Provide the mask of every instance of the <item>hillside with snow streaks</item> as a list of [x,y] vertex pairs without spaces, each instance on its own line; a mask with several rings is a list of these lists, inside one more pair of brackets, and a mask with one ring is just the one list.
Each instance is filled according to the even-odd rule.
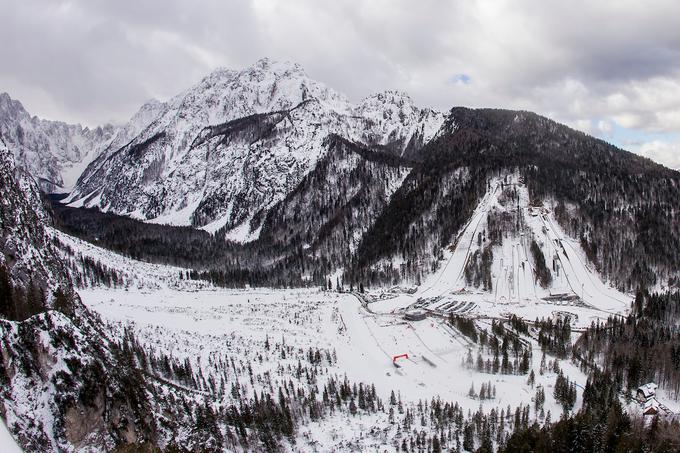
[[586,327],[593,321],[606,320],[611,314],[620,315],[627,313],[633,299],[631,294],[622,293],[605,281],[589,262],[578,242],[566,235],[553,218],[551,204],[531,205],[524,180],[516,173],[507,172],[490,180],[487,190],[469,220],[444,251],[439,269],[428,276],[414,294],[399,295],[380,301],[372,307],[379,312],[402,312],[406,309],[422,309],[438,315],[455,315],[503,317],[512,314],[528,319],[568,315],[575,325]]
[[47,228],[47,232],[53,243],[57,245],[57,249],[70,274],[72,280],[79,288],[100,287],[106,287],[106,283],[95,277],[83,267],[83,262],[88,261],[110,275],[116,275],[116,282],[113,286],[121,288],[134,288],[142,290],[169,288],[186,291],[195,291],[199,289],[209,289],[213,286],[202,280],[191,280],[187,277],[189,270],[178,267],[148,263],[123,256],[66,234],[54,228]]
[[416,107],[405,93],[387,92],[370,96],[355,106],[342,95],[309,78],[300,65],[264,59],[241,71],[221,69],[215,71],[195,86],[158,107],[158,114],[148,127],[119,149],[111,147],[88,166],[68,200],[73,206],[88,206],[153,222],[201,227],[212,232],[223,229],[234,239],[256,239],[258,225],[251,222],[256,215],[265,212],[289,193],[328,151],[326,140],[333,134],[401,156],[416,152],[434,135],[444,120],[442,113]]

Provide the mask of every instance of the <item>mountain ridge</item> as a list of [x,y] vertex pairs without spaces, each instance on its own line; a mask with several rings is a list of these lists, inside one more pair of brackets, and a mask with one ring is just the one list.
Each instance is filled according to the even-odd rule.
[[8,145],[12,148],[17,165],[23,168],[35,178],[41,190],[48,193],[67,193],[72,190],[85,168],[101,154],[110,148],[117,148],[125,144],[143,128],[147,126],[154,111],[162,103],[154,100],[147,101],[124,126],[106,124],[92,128],[85,126],[40,118],[27,112],[22,103],[6,93],[0,93],[0,131]]
[[[300,65],[263,59],[240,71],[219,68],[167,102],[149,101],[87,168],[67,201],[71,208],[89,207],[147,222],[195,227],[230,242],[207,260],[194,262],[200,272],[216,270],[227,275],[259,275],[269,269],[282,281],[300,284],[305,279],[318,282],[341,269],[354,284],[419,279],[437,267],[439,258],[485,194],[492,179],[500,174],[517,174],[526,182],[531,204],[550,204],[563,228],[579,242],[601,274],[622,289],[662,284],[671,281],[680,246],[672,232],[679,220],[673,204],[679,188],[677,172],[532,112],[454,107],[446,114],[416,107],[407,94],[397,91],[376,92],[353,106],[346,97],[309,78]],[[653,256],[637,265],[629,260]],[[223,263],[211,262],[220,255]]]
[[[354,107],[344,96],[309,78],[300,65],[264,59],[241,71],[217,69],[194,86],[161,105],[156,119],[124,148],[137,150],[140,161],[132,162],[112,148],[103,153],[85,170],[68,201],[74,205],[94,206],[117,213],[155,222],[202,227],[214,232],[219,229],[233,230],[248,224],[259,210],[269,208],[292,189],[326,151],[322,144],[329,133],[339,134],[358,142],[389,147],[399,154],[411,153],[432,137],[444,117],[442,113],[416,107],[408,96],[400,92],[385,92],[368,96]],[[224,136],[217,142],[193,146],[203,130],[245,118],[253,120],[243,131],[277,112],[283,116],[275,124],[265,127],[267,133],[259,137]],[[248,228],[246,236],[257,237],[256,229]],[[233,240],[243,239],[232,234]],[[312,99],[317,102],[302,104]]]

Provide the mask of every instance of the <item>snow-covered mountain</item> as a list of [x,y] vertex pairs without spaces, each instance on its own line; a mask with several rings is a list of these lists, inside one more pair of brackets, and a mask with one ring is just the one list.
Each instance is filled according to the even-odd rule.
[[[107,213],[56,205],[46,211],[33,177],[15,165],[15,154],[0,139],[0,297],[0,417],[25,451],[313,451],[416,450],[416,442],[434,451],[460,449],[468,451],[517,451],[512,440],[534,420],[550,429],[551,414],[589,409],[588,395],[600,378],[621,386],[604,391],[619,396],[625,382],[612,377],[598,378],[598,356],[633,389],[631,366],[607,364],[620,352],[646,347],[608,335],[624,325],[616,318],[627,313],[634,288],[678,288],[680,174],[535,114],[502,110],[454,108],[448,117],[416,108],[404,94],[389,92],[367,98],[357,107],[318,84],[312,85],[297,66],[264,61],[245,72],[218,71],[197,87],[167,103],[147,102],[129,124],[119,129],[77,184],[95,187],[73,203],[91,204],[158,221],[173,220],[229,229],[230,237],[259,237],[252,244],[234,244],[200,230],[154,225]],[[662,357],[650,363],[665,373],[657,395],[677,414],[677,371],[668,368],[661,353],[678,345],[674,337],[639,357]],[[658,302],[644,303],[641,291],[624,328],[658,331],[658,319],[670,319],[666,330],[676,327],[677,310],[642,323]],[[55,223],[90,243],[48,227]],[[595,324],[575,344],[572,334]],[[258,289],[217,289],[215,285],[247,286]],[[644,408],[626,403],[631,415]]]
[[36,180],[43,191],[50,192],[70,192],[78,178],[85,169],[98,155],[109,147],[119,148],[127,143],[152,121],[157,116],[157,109],[161,104],[157,101],[151,101],[144,105],[124,127],[115,126],[108,124],[91,129],[80,125],[42,119],[30,115],[19,101],[13,99],[6,93],[0,93],[0,134],[12,149],[17,165],[29,172]]
[[12,146],[17,164],[25,169],[35,177],[44,191],[68,190],[76,181],[78,177],[87,164],[92,161],[96,154],[116,133],[116,128],[108,125],[92,129],[78,125],[72,125],[61,122],[44,120],[30,115],[19,101],[13,99],[6,93],[0,93],[0,133],[8,145]]
[[298,64],[263,59],[241,71],[218,69],[195,86],[164,103],[147,107],[148,118],[156,116],[146,128],[121,147],[109,146],[83,173],[69,199],[73,206],[86,206],[155,222],[202,227],[209,231],[226,230],[228,238],[239,240],[254,239],[259,233],[257,226],[250,222],[256,214],[266,211],[292,191],[328,150],[327,138],[336,134],[360,144],[376,146],[396,155],[406,155],[421,148],[436,132],[445,119],[443,113],[417,107],[405,93],[389,92],[372,95],[354,106],[346,97],[311,79]]

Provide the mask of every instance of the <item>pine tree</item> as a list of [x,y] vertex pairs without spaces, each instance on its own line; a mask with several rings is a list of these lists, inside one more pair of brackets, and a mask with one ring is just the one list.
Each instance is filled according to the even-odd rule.
[[349,410],[352,416],[356,415],[357,411],[357,407],[355,403],[354,399],[353,397],[350,401],[349,406]]
[[9,275],[5,266],[0,264],[0,315],[8,319],[16,319],[16,313],[13,298],[13,286],[10,280]]
[[71,302],[64,292],[61,287],[60,287],[55,290],[53,297],[53,308],[56,310],[69,315],[72,311],[72,307]]
[[469,390],[468,395],[471,398],[477,399],[477,395],[474,388],[474,383],[473,381]]
[[470,452],[474,451],[474,425],[470,424],[471,423],[466,423],[463,432],[463,443],[462,445],[464,449]]

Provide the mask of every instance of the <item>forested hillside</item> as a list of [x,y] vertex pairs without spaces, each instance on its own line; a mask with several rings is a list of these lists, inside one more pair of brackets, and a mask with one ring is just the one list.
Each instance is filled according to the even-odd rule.
[[620,451],[641,452],[674,452],[680,450],[680,425],[674,417],[655,417],[647,423],[626,413],[621,401],[630,401],[633,390],[643,383],[656,382],[673,398],[678,397],[680,337],[678,333],[678,305],[680,298],[678,293],[651,294],[641,290],[637,295],[630,315],[624,319],[613,317],[603,324],[594,325],[581,335],[573,349],[574,357],[590,376],[583,392],[583,408],[575,414],[561,419],[555,424],[542,427],[535,425],[515,431],[501,452],[531,451],[541,453]]
[[32,178],[20,169],[16,168],[12,153],[0,135],[0,185],[3,191],[0,203],[0,314],[7,319],[23,320],[56,304],[63,304],[62,308],[70,304],[74,297],[64,266],[51,246],[43,226],[49,218],[43,207],[38,188]]
[[634,290],[639,286],[675,284],[680,260],[680,239],[676,233],[680,228],[678,205],[680,198],[680,173],[654,163],[650,160],[616,148],[604,142],[532,113],[501,110],[456,108],[452,110],[450,124],[442,126],[454,132],[440,135],[423,150],[424,166],[472,166],[491,173],[503,168],[517,168],[525,180],[536,204],[544,201],[554,206],[555,214],[564,229],[573,237],[579,238],[588,256],[602,274],[623,290]]

